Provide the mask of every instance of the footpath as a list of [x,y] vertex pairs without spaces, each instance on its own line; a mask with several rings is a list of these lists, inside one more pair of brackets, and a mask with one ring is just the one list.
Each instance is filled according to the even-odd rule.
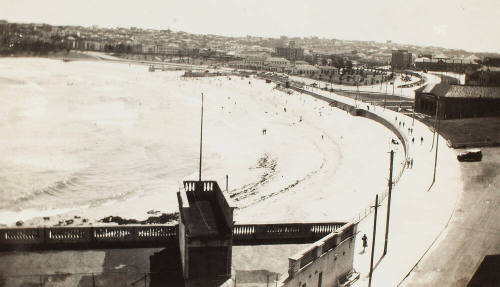
[[[307,87],[312,92],[336,101],[366,110],[394,124],[398,131],[407,139],[407,159],[413,162],[413,166],[405,169],[403,177],[394,174],[393,181],[398,181],[393,185],[387,246],[387,254],[383,255],[386,228],[387,210],[387,193],[380,194],[379,198],[383,199],[378,209],[373,266],[374,268],[371,286],[393,286],[404,285],[410,271],[440,237],[446,228],[457,205],[458,199],[463,190],[459,163],[456,158],[456,152],[447,146],[446,140],[441,137],[433,141],[433,133],[431,129],[420,122],[409,117],[377,106],[372,106],[322,90]],[[354,220],[359,219],[358,231],[354,263],[354,267],[360,274],[360,278],[353,286],[368,286],[368,276],[370,268],[370,255],[373,242],[374,208],[367,207],[356,216]],[[361,237],[365,234],[368,238],[368,248],[363,252]],[[436,154],[436,146],[438,149],[435,182],[433,182],[434,168],[434,161]],[[387,176],[389,176],[389,153],[388,153],[387,167]],[[406,163],[394,162],[394,167]],[[372,206],[376,203],[374,195]]]

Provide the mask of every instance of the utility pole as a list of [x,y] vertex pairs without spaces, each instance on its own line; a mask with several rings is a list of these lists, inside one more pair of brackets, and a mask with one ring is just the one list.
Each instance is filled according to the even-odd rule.
[[372,276],[373,270],[373,265],[374,253],[376,237],[377,214],[378,208],[378,194],[376,194],[375,202],[374,209],[375,207],[374,218],[373,231],[372,242],[372,246],[370,263],[369,280],[368,287],[371,287]]
[[357,109],[358,104],[357,106],[357,99],[359,95],[359,84],[356,80],[357,92],[355,101],[355,105]]
[[385,87],[386,87],[385,91],[384,104],[384,110],[385,112],[387,98],[387,94],[388,90],[387,92],[388,86],[388,80],[384,83],[386,83]]
[[226,192],[228,192],[228,176],[226,173]]
[[412,111],[413,109],[412,118],[412,127],[414,126],[415,112],[415,99],[413,102],[413,107]]
[[201,179],[202,161],[202,148],[203,130],[203,105],[204,95],[205,94],[201,93],[202,98],[201,105],[201,121],[200,138],[200,151],[199,168],[199,180],[201,183]]
[[436,96],[436,108],[435,119],[433,135],[431,149],[432,150],[434,146],[434,143],[436,132],[438,118],[439,102],[439,98],[440,97]]
[[392,149],[390,152],[390,165],[388,185],[388,198],[387,207],[386,228],[385,235],[384,250],[383,255],[385,256],[387,252],[388,235],[389,231],[390,213],[391,202],[392,190],[392,185],[393,165],[394,152]]
[[[439,131],[437,131],[436,145],[435,154],[435,158],[434,167],[433,176],[432,185],[435,181],[436,176],[437,162],[438,151],[439,137]],[[437,129],[439,129],[439,122],[438,120]]]
[[395,79],[390,83],[392,83],[393,89],[392,96],[394,96],[395,92]]

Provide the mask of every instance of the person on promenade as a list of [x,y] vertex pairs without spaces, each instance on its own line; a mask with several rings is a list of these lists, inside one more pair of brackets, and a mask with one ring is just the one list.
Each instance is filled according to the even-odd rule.
[[364,253],[367,246],[368,246],[367,243],[367,237],[365,233],[362,238],[363,244],[363,248],[362,253]]

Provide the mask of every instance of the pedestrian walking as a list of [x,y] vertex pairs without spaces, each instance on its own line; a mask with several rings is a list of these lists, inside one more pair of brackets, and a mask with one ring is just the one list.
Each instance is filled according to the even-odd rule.
[[423,143],[423,137],[421,137],[421,143]]
[[362,253],[366,252],[365,251],[365,248],[368,246],[367,241],[367,237],[365,233],[362,238],[363,244],[363,249]]

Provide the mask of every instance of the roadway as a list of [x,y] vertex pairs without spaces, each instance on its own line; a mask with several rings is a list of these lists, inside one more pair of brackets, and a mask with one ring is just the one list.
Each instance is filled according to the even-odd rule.
[[479,162],[460,162],[460,167],[464,188],[457,205],[446,230],[425,257],[417,264],[404,285],[409,286],[466,286],[482,262],[486,255],[500,255],[500,148],[482,148],[483,160]]

